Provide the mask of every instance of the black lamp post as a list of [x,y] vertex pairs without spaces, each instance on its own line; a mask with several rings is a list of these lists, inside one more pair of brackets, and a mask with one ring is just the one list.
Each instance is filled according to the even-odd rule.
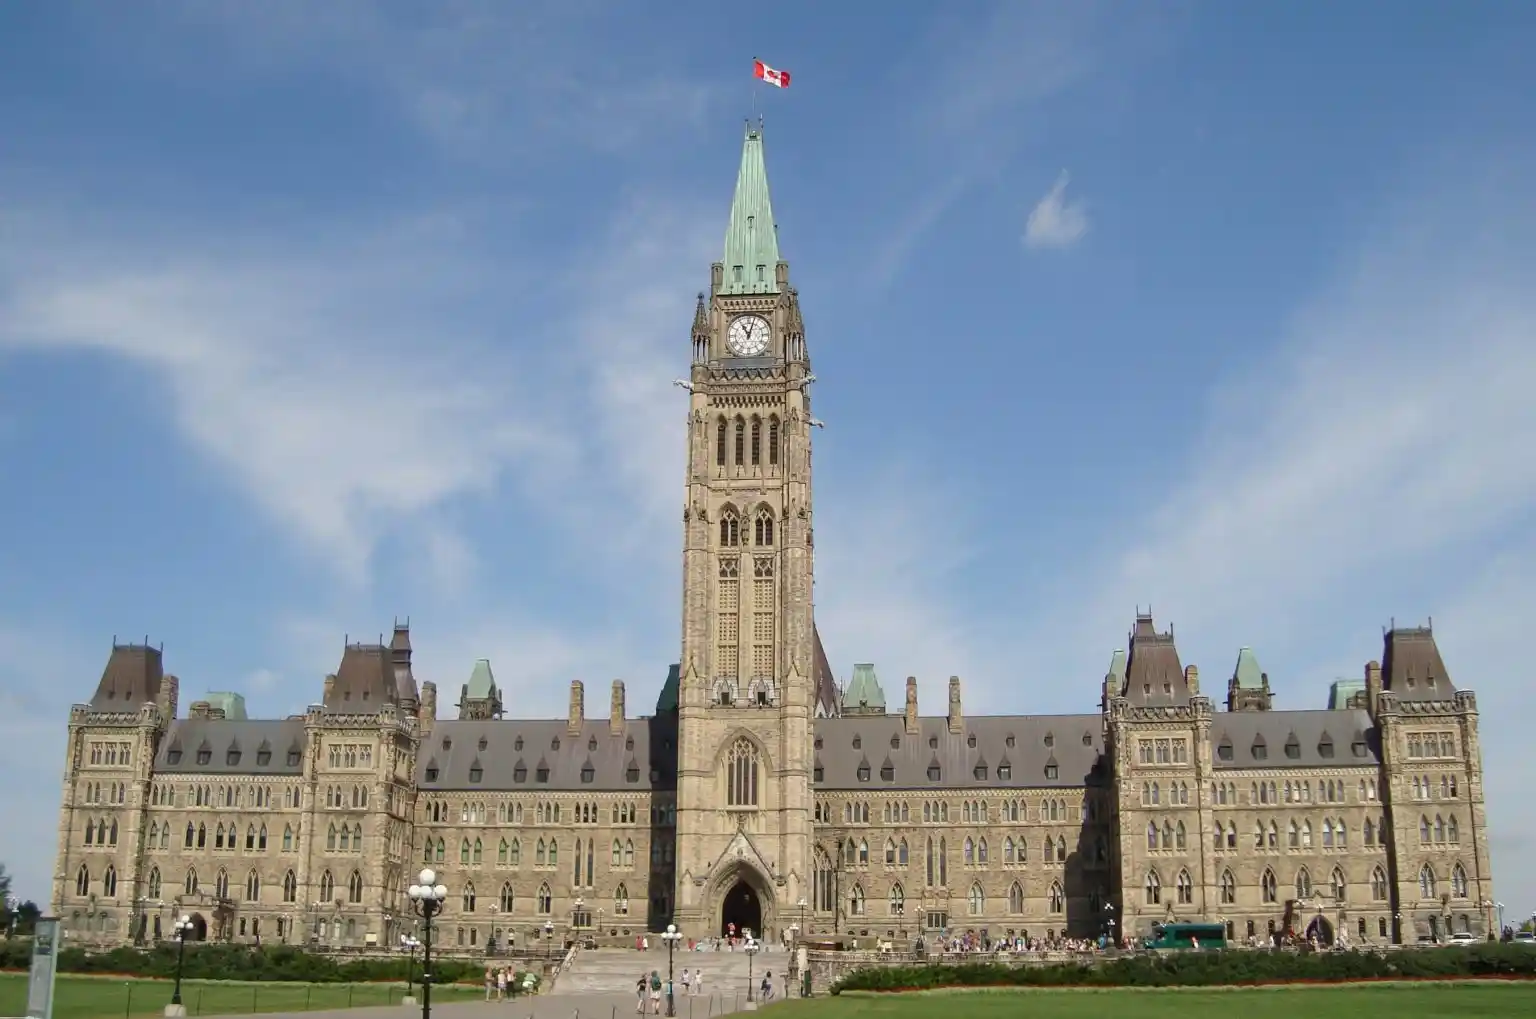
[[412,909],[422,920],[423,972],[421,976],[422,996],[422,1019],[430,1019],[431,999],[431,975],[430,970],[432,935],[432,918],[443,910],[448,890],[443,884],[437,883],[437,875],[431,868],[425,868],[418,874],[418,883],[410,886],[407,893]]
[[749,977],[748,996],[748,1002],[754,1001],[755,987],[754,989],[752,970],[752,960],[758,949],[758,942],[748,933],[744,949],[748,958],[748,973]]
[[552,964],[552,936],[554,928],[552,920],[546,920],[542,928],[546,941],[546,969]]
[[185,943],[188,935],[192,932],[194,925],[189,916],[183,915],[173,926],[173,930],[178,942],[177,965],[171,1003],[175,1010],[170,1014],[179,1015],[185,1015],[181,994],[181,988]]
[[667,1016],[672,1017],[676,1015],[675,1010],[673,976],[673,952],[677,943],[683,936],[677,929],[675,924],[668,924],[666,931],[661,936],[667,946],[668,952],[667,1012]]
[[420,946],[421,942],[413,936],[407,935],[401,935],[401,945],[408,953],[407,984],[407,998],[412,997],[412,993],[414,981],[414,960],[416,948]]

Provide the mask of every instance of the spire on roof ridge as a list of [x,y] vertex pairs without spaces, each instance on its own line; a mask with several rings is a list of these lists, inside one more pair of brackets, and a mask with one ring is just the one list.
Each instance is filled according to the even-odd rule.
[[722,294],[775,294],[779,293],[778,270],[780,258],[765,163],[762,124],[748,122],[744,137],[741,163],[732,203],[724,247],[723,272],[718,290]]

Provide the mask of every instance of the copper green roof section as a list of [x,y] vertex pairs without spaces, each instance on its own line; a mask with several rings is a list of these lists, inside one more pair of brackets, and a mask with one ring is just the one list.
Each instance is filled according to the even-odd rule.
[[658,698],[656,712],[657,716],[677,712],[679,708],[680,665],[674,664],[669,667],[668,674]]
[[467,686],[466,696],[472,699],[486,699],[491,697],[495,691],[496,687],[489,659],[480,659],[475,662]]
[[853,675],[843,697],[844,708],[885,708],[885,697],[877,678],[873,664],[854,664]]
[[245,698],[240,693],[224,692],[209,692],[204,699],[211,707],[223,710],[225,719],[243,721],[248,719],[246,708]]
[[1340,679],[1331,684],[1329,692],[1329,710],[1344,710],[1349,708],[1351,699],[1365,692],[1366,688],[1365,684],[1362,680],[1348,679]]
[[742,156],[725,240],[722,281],[718,289],[719,295],[778,294],[777,267],[780,260],[765,163],[761,123],[755,126],[749,124],[744,138]]
[[1125,650],[1115,650],[1108,671],[1108,677],[1112,690],[1118,695],[1123,695],[1123,688],[1125,683],[1127,664],[1127,658]]
[[1239,689],[1260,689],[1263,685],[1263,674],[1260,668],[1253,650],[1247,647],[1242,647],[1239,651],[1238,659],[1235,665],[1233,677]]

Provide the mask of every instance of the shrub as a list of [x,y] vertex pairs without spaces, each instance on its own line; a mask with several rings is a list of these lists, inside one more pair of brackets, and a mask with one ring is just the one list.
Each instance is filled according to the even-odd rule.
[[[371,958],[342,958],[312,953],[295,946],[281,945],[260,947],[211,943],[187,944],[182,972],[185,979],[261,981],[297,981],[317,983],[391,981],[404,983],[408,977],[419,979],[421,968],[419,957],[414,964],[407,957]],[[65,947],[59,954],[59,971],[69,973],[102,973],[161,978],[175,977],[178,950],[175,942],[162,942],[150,948],[121,947],[104,952],[89,952],[78,946]],[[459,960],[434,960],[433,972],[436,983],[478,982],[485,968],[480,962]],[[27,969],[30,965],[31,943],[0,942],[0,969]]]
[[847,974],[832,987],[833,994],[846,990],[896,991],[945,987],[1026,986],[1055,987],[1078,986],[1131,987],[1216,986],[1284,982],[1330,982],[1360,980],[1499,976],[1536,979],[1536,953],[1523,946],[1490,943],[1467,947],[1441,947],[1380,953],[1354,951],[1321,953],[1235,950],[1146,954],[1115,959],[1016,966],[993,962],[862,968]]

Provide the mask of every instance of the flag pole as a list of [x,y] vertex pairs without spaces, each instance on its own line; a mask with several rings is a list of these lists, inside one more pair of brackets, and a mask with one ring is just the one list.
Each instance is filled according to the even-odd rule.
[[[749,87],[751,94],[752,119],[755,120],[759,119],[756,99],[758,92],[755,75],[749,82]],[[755,69],[758,59],[754,57],[753,60]]]

